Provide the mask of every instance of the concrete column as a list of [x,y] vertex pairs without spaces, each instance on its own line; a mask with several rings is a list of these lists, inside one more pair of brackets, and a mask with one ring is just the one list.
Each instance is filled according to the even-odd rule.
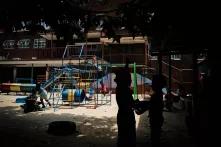
[[13,67],[13,82],[15,83],[16,82],[17,74],[17,67]]
[[32,63],[31,72],[31,78],[33,81],[33,76],[34,66]]
[[144,57],[145,59],[144,63],[145,61],[144,65],[147,65],[147,62],[148,58],[147,60],[148,55],[148,51],[147,53],[148,48],[147,45],[148,45],[147,41],[145,41],[144,48]]
[[192,90],[193,100],[193,115],[198,116],[198,110],[197,112],[198,108],[197,110],[198,106],[198,99],[199,101],[198,94],[198,72],[197,57],[197,53],[194,52],[192,55],[193,67],[193,86]]
[[48,64],[46,64],[46,80],[45,78],[46,82],[49,78],[50,66],[49,68]]
[[162,56],[161,52],[159,52],[158,59],[158,71],[159,75],[162,75]]

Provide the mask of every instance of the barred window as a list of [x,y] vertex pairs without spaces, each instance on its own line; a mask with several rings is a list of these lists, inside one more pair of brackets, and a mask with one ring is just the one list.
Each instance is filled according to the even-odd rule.
[[154,55],[151,55],[150,51],[148,49],[148,56],[150,60],[158,60],[158,57]]
[[3,43],[3,48],[6,49],[14,49],[15,47],[15,40],[5,40]]
[[38,38],[40,39],[34,39],[34,42],[33,47],[36,48],[45,48],[46,46],[46,39],[42,38]]
[[171,59],[174,60],[181,60],[181,54],[174,54],[176,55],[171,55]]
[[198,60],[203,60],[207,58],[207,53],[200,53],[198,56]]
[[30,39],[22,39],[20,40],[19,40],[17,44],[18,46],[18,48],[30,48],[30,43],[31,43]]
[[158,57],[156,56],[149,56],[150,60],[158,60]]

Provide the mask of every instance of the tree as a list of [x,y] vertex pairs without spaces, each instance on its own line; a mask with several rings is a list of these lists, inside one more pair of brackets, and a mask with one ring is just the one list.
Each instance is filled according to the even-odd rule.
[[98,26],[100,26],[102,31],[105,32],[108,38],[114,38],[119,41],[120,36],[117,32],[122,31],[127,32],[130,36],[142,35],[146,35],[152,38],[152,42],[158,46],[162,46],[162,42],[169,48],[178,42],[186,46],[192,45],[198,48],[204,48],[207,46],[201,43],[202,40],[205,40],[202,33],[206,29],[203,27],[198,27],[204,25],[206,15],[205,15],[203,7],[201,7],[202,1],[196,4],[191,1],[185,0],[178,1],[174,0],[165,1],[155,0],[56,0],[52,1],[40,0],[21,0],[17,1],[11,0],[3,1],[0,7],[0,15],[4,17],[0,17],[0,28],[3,28],[7,33],[14,30],[27,29],[34,33],[39,31],[44,32],[45,30],[45,25],[51,26],[49,27],[55,32],[59,39],[62,35],[67,42],[73,40],[73,36],[74,34],[81,38],[83,38],[88,31],[92,29],[93,30]]

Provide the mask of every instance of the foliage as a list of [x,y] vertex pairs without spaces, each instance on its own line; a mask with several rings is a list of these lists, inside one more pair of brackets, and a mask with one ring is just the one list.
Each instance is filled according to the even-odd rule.
[[204,7],[201,7],[202,2],[196,4],[191,1],[185,0],[178,1],[174,0],[163,1],[157,0],[55,0],[51,1],[47,0],[21,0],[17,1],[11,0],[3,1],[0,7],[0,28],[3,28],[7,33],[14,30],[27,29],[34,33],[47,31],[46,26],[50,26],[50,31],[54,31],[59,38],[62,37],[68,42],[73,40],[73,35],[76,35],[80,38],[84,38],[86,33],[90,30],[94,30],[99,26],[101,30],[105,33],[108,38],[113,38],[118,41],[123,32],[128,35],[132,36],[141,35],[146,35],[153,39],[153,44],[158,44],[158,46],[175,44],[178,42],[191,42],[186,46],[194,44],[195,46],[206,47],[201,42],[203,38],[202,35],[202,25],[205,21]]

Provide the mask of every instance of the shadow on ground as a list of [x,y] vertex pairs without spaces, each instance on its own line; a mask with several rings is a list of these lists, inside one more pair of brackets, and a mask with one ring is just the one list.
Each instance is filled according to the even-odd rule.
[[[40,111],[27,113],[23,113],[23,109],[14,103],[14,99],[6,98],[1,100],[0,101],[0,137],[1,147],[15,146],[30,147],[50,147],[48,146],[58,147],[115,147],[117,138],[117,129],[115,111],[113,116],[103,116],[95,117],[98,110],[94,111],[95,115],[93,116],[86,114],[91,113],[90,108],[80,115],[65,113],[59,113],[51,111]],[[195,147],[192,137],[188,133],[187,128],[185,124],[185,111],[177,111],[175,112],[164,112],[165,121],[163,127],[161,142],[162,147]],[[137,147],[145,147],[150,146],[150,133],[148,115],[148,111],[143,114],[137,117],[137,139]],[[77,132],[71,135],[67,136],[55,136],[47,133],[48,124],[54,121],[72,121],[76,123],[77,127]],[[99,110],[110,112],[108,111],[111,109],[116,109],[115,106]],[[10,99],[5,101],[5,99]]]
[[[18,145],[24,147],[29,146],[27,147],[55,146],[53,147],[60,146],[58,147],[66,146],[64,147],[75,146],[87,147],[98,146],[114,146],[116,143],[117,130],[116,123],[116,119],[111,117],[105,117],[99,118],[84,116],[75,115],[66,113],[58,114],[37,112],[33,112],[24,114],[22,109],[18,109],[18,107],[14,106],[8,107],[1,107],[0,110],[1,121],[0,122],[0,138],[2,147],[9,146],[13,146]],[[75,134],[67,136],[54,136],[47,133],[48,124],[53,121],[72,121],[76,123],[77,127],[77,131]]]
[[[161,146],[164,147],[196,147],[196,146],[193,140],[193,137],[189,135],[187,127],[185,123],[185,112],[183,111],[175,111],[171,112],[165,112],[163,113],[164,117],[164,123],[162,128],[161,139]],[[141,115],[139,121],[136,123],[138,123],[137,132],[137,145],[141,147],[142,146],[151,146],[150,141],[150,128],[149,124],[148,111],[145,112],[145,113]]]

